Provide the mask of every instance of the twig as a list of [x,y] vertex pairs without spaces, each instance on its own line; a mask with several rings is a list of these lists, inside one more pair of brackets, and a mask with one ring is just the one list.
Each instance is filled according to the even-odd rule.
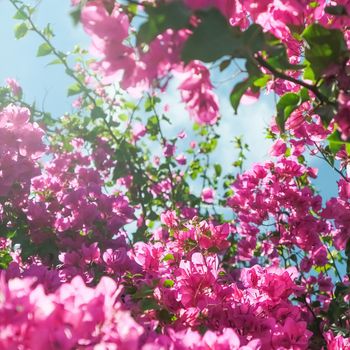
[[349,179],[337,168],[332,164],[324,153],[323,151],[315,141],[314,144],[315,146],[322,156],[322,157],[332,168],[333,169],[347,182],[349,182]]
[[314,85],[309,84],[303,81],[299,80],[287,75],[276,69],[266,61],[265,61],[261,55],[257,54],[254,57],[257,62],[263,67],[267,69],[276,77],[292,82],[296,84],[304,87],[309,90],[313,92],[314,94],[321,102],[332,105],[337,105],[337,103],[329,101],[329,99],[319,91],[317,87]]
[[[89,90],[74,73],[68,64],[66,59],[66,55],[60,52],[55,48],[51,42],[37,27],[33,21],[30,15],[27,15],[23,10],[22,12],[26,15],[26,19],[27,19],[31,26],[31,30],[33,30],[37,35],[41,37],[44,42],[49,46],[52,54],[58,58],[65,68],[66,74],[76,81],[81,89],[89,99],[95,108],[97,106],[95,98],[91,94]],[[103,120],[111,136],[118,145],[119,142],[118,138],[115,135],[108,121],[103,116]],[[22,9],[17,5],[15,0],[10,0],[11,4],[19,11]]]

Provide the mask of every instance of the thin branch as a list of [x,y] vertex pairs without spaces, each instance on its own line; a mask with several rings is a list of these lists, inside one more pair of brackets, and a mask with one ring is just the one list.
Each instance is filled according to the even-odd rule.
[[[32,19],[31,16],[26,14],[22,11],[26,16],[26,18],[31,26],[31,30],[35,32],[50,48],[52,54],[58,58],[65,68],[66,74],[76,81],[81,89],[94,106],[95,107],[97,106],[95,98],[92,96],[90,91],[81,81],[75,74],[74,72],[68,64],[66,59],[66,55],[55,48],[51,42],[41,31],[35,24]],[[111,136],[118,145],[119,141],[112,130],[111,126],[104,116],[103,120]],[[19,11],[21,10],[17,4],[15,0],[10,0],[11,4]]]
[[328,246],[326,244],[326,248],[331,257],[335,270],[340,282],[342,283],[343,281],[340,273],[338,269],[334,258]]
[[274,76],[294,83],[300,86],[302,86],[314,93],[314,94],[321,102],[332,105],[338,105],[334,102],[331,102],[327,97],[321,93],[315,85],[312,85],[305,82],[301,80],[296,79],[283,73],[275,68],[266,61],[265,61],[261,55],[257,54],[254,57],[257,62],[263,67],[269,70]]
[[[169,162],[166,159],[166,165],[168,172],[171,188],[172,199],[171,202],[172,208],[175,209],[175,187],[173,179],[173,176]],[[166,146],[167,142],[167,140],[164,135],[162,131],[160,120],[159,116],[156,109],[154,105],[152,103],[152,109],[154,113],[156,118],[160,136],[164,147]],[[148,94],[148,96],[150,99],[152,98],[150,94]]]
[[331,167],[333,169],[347,182],[349,182],[349,179],[337,168],[332,164],[328,158],[324,153],[321,147],[315,142],[314,143],[315,146],[322,156],[322,157]]

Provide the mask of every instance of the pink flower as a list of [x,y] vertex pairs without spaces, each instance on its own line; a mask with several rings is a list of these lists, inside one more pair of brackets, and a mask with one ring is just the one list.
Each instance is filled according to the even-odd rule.
[[178,135],[178,138],[183,139],[187,137],[187,135],[185,131],[180,131],[182,132],[178,133],[177,137]]
[[260,95],[260,93],[259,92],[255,92],[253,91],[249,88],[244,94],[241,99],[240,103],[244,105],[249,105],[255,103],[258,99]]
[[185,308],[193,306],[197,306],[201,308],[205,307],[209,302],[213,293],[213,287],[215,284],[218,272],[218,261],[216,257],[205,257],[199,253],[194,253],[189,261],[181,260],[178,273],[179,273],[177,295],[178,293],[177,300],[181,302]]
[[312,256],[314,263],[315,264],[319,266],[323,266],[327,264],[328,262],[328,257],[327,259],[328,252],[326,246],[322,245],[316,250],[312,253]]
[[46,149],[43,143],[44,132],[40,129],[36,123],[30,123],[30,111],[26,108],[21,108],[14,105],[9,105],[0,111],[0,136],[1,140],[0,165],[0,196],[8,196],[12,190],[12,200],[20,202],[24,195],[29,193],[30,182],[33,177],[39,174],[39,170],[37,160],[42,156]]
[[175,211],[171,211],[169,210],[167,211],[162,213],[161,216],[161,221],[162,223],[170,228],[174,228],[174,227],[178,226],[178,218]]
[[133,125],[132,130],[133,139],[135,142],[137,141],[146,134],[147,130],[145,126],[141,123],[137,123]]
[[189,111],[192,118],[199,124],[209,124],[211,125],[216,123],[219,117],[219,110],[218,99],[214,92],[212,91],[213,87],[210,80],[210,75],[208,69],[203,65],[197,61],[193,61],[186,66],[187,77],[179,87],[182,100],[186,105],[186,107]]
[[212,331],[208,331],[204,334],[202,342],[210,349],[227,349],[236,350],[240,349],[240,341],[238,336],[232,329],[228,328],[224,329],[222,334],[218,335]]
[[84,244],[83,243],[82,250],[82,255],[84,260],[86,264],[96,263],[99,262],[100,258],[100,250],[97,243],[94,243],[89,246],[87,246]]
[[163,148],[163,155],[168,158],[173,156],[176,148],[174,144],[166,143],[164,147]]
[[209,187],[202,189],[201,197],[202,201],[206,203],[211,204],[214,202],[215,196],[215,191],[211,188],[207,188]]
[[312,267],[312,261],[306,257],[302,259],[300,263],[300,267],[303,272],[309,272]]
[[188,219],[192,219],[197,216],[198,216],[198,209],[196,208],[185,207],[181,208],[181,214],[184,218]]
[[115,250],[110,249],[110,248],[106,250],[103,254],[102,258],[107,267],[109,272],[117,273],[118,275],[122,275],[127,270],[132,270],[132,262],[129,257],[127,253],[127,250],[123,247],[120,248]]
[[[167,29],[166,31],[160,34],[150,43],[148,52],[142,54],[140,59],[144,68],[144,79],[151,85],[153,81],[167,76],[172,70],[181,69],[181,51],[184,43],[187,39],[190,32],[186,29],[175,31],[171,29]],[[169,112],[169,108],[165,108],[165,112]]]
[[182,165],[186,165],[187,161],[185,155],[183,154],[178,155],[175,159],[176,160],[178,164]]
[[272,338],[272,343],[274,347],[278,347],[282,346],[286,349],[295,349],[306,350],[308,347],[308,343],[309,339],[313,334],[307,328],[307,322],[298,321],[300,322],[294,320],[290,317],[288,317],[285,322],[283,327],[280,331],[275,333]]
[[45,294],[41,285],[33,286],[34,278],[14,279],[6,283],[1,275],[0,317],[2,326],[0,332],[0,347],[4,349],[26,347],[24,348],[42,350],[55,347],[66,350],[79,347],[83,344],[87,346],[94,346],[98,344],[104,348],[104,344],[118,344],[118,348],[134,350],[138,349],[140,337],[144,331],[142,327],[135,322],[127,311],[122,310],[119,300],[120,292],[117,288],[116,283],[111,279],[103,277],[95,288],[86,287],[81,278],[76,276],[70,283],[63,284],[53,293]]
[[230,233],[230,225],[226,223],[226,224],[216,226],[212,224],[208,224],[204,221],[194,228],[196,231],[196,238],[198,241],[200,247],[204,249],[217,249],[219,252],[229,247],[230,244],[228,240],[228,236]]
[[295,283],[294,285],[293,279],[297,277],[298,274],[295,268],[282,269],[273,267],[263,268],[257,265],[256,265],[249,269],[243,269],[241,275],[241,279],[245,287],[260,289],[262,292],[267,294],[272,301],[277,302],[281,299],[285,299],[297,289]]
[[7,77],[6,82],[8,86],[11,90],[12,94],[17,97],[20,97],[22,94],[22,89],[18,82],[14,79],[10,78],[8,78]]
[[349,117],[350,109],[350,96],[345,94],[341,92],[339,95],[338,99],[340,106],[337,115],[335,116],[335,120],[336,120],[339,126],[340,132],[341,130],[341,135],[344,140],[347,140],[350,136],[350,125],[348,115]]
[[86,32],[91,36],[92,42],[91,51],[96,55],[103,59],[92,67],[101,72],[106,77],[105,82],[118,79],[121,81],[121,85],[125,88],[135,85],[135,79],[142,72],[142,68],[135,60],[135,54],[133,49],[123,44],[124,40],[128,37],[129,31],[129,21],[127,15],[119,10],[118,6],[115,6],[110,16],[101,1],[91,1],[84,6],[81,13],[81,21]]
[[341,335],[336,335],[336,336],[330,331],[326,333],[325,332],[324,336],[327,342],[327,349],[330,350],[346,350],[350,349],[350,340],[349,338],[345,338]]
[[81,108],[82,107],[83,101],[82,96],[80,96],[72,102],[72,106],[77,109]]
[[285,154],[287,147],[285,143],[282,139],[277,139],[272,146],[270,151],[270,155],[273,156],[280,156]]

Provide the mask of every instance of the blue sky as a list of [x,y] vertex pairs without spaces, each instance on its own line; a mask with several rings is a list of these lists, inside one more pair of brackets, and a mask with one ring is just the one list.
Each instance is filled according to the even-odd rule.
[[[43,42],[32,32],[20,40],[16,40],[13,33],[13,29],[17,21],[12,19],[15,11],[8,0],[0,0],[0,44],[2,48],[0,58],[0,83],[4,81],[6,77],[12,77],[17,79],[23,87],[25,99],[29,102],[35,101],[40,108],[50,112],[57,118],[67,112],[71,111],[71,101],[66,98],[67,87],[72,83],[71,79],[65,75],[61,65],[47,67],[50,57],[36,58],[37,47]],[[267,159],[270,142],[264,139],[263,131],[274,112],[273,100],[272,96],[261,98],[258,103],[248,106],[240,107],[238,115],[234,115],[226,94],[220,94],[221,109],[223,116],[219,131],[221,139],[218,149],[215,155],[222,164],[227,165],[232,161],[234,153],[233,147],[227,147],[235,136],[244,135],[244,139],[250,146],[247,165]],[[53,41],[56,47],[65,52],[72,50],[75,44],[79,43],[82,47],[88,47],[89,41],[80,27],[74,27],[68,14],[70,10],[70,0],[42,0],[34,19],[41,28],[50,22],[56,35]],[[336,195],[336,182],[338,175],[323,162],[315,159],[311,164],[320,168],[319,177],[316,183],[318,188],[325,198]],[[177,107],[170,111],[170,119],[174,121],[173,130],[167,130],[172,133],[184,127],[189,125],[187,112],[178,104],[179,97],[173,88],[166,98],[168,103]]]
[[[13,77],[18,79],[23,88],[26,101],[36,101],[40,108],[50,111],[56,116],[60,116],[65,112],[70,111],[70,103],[66,97],[66,87],[71,84],[71,79],[66,76],[61,66],[46,66],[50,61],[50,57],[44,57],[40,58],[36,57],[37,48],[43,42],[33,33],[29,33],[22,39],[16,40],[13,33],[13,28],[18,22],[12,18],[16,11],[8,0],[0,0],[0,42],[2,47],[0,61],[0,82],[3,82],[6,77]],[[37,12],[34,17],[35,21],[40,27],[44,27],[47,23],[51,23],[56,36],[53,40],[54,44],[65,52],[71,50],[77,42],[87,45],[88,41],[80,27],[73,27],[71,19],[68,14],[70,9],[69,0],[44,0],[41,3]]]

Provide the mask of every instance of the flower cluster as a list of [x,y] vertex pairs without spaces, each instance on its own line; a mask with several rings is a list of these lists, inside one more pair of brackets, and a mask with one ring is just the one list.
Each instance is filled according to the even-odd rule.
[[218,99],[213,91],[208,69],[197,61],[188,66],[184,67],[180,59],[180,55],[183,44],[188,37],[189,31],[184,29],[177,31],[170,29],[159,35],[151,42],[147,51],[140,51],[125,44],[129,31],[130,24],[126,16],[116,4],[110,16],[101,1],[96,1],[87,3],[82,12],[82,23],[86,32],[92,37],[92,53],[103,58],[100,62],[95,64],[95,69],[101,72],[106,78],[105,82],[119,80],[124,88],[137,88],[143,92],[158,80],[160,84],[173,70],[186,77],[179,87],[182,99],[194,120],[200,123],[213,124],[217,121],[219,114]]
[[179,88],[182,100],[186,105],[186,107],[195,121],[200,124],[215,124],[219,116],[219,106],[217,97],[213,91],[212,92],[213,87],[210,80],[210,75],[207,68],[199,62],[194,61],[185,67],[185,71],[188,76],[181,84]]
[[16,105],[9,105],[0,112],[0,135],[1,139],[0,152],[0,197],[11,197],[12,201],[19,203],[24,199],[24,196],[29,194],[31,179],[40,173],[37,161],[42,156],[45,151],[45,147],[43,141],[44,132],[37,124],[30,122],[30,113],[28,109],[15,106]]
[[76,277],[69,283],[63,284],[54,293],[46,294],[42,285],[33,286],[35,279],[29,277],[22,279],[12,279],[7,282],[1,275],[0,310],[1,327],[0,346],[4,348],[43,349],[54,348],[67,349],[79,348],[102,349],[106,348],[119,349],[138,349],[139,338],[143,332],[143,328],[133,320],[128,311],[123,310],[119,298],[120,291],[114,281],[105,276],[94,289],[87,287],[80,277]]
[[[300,310],[288,301],[288,296],[299,291],[293,280],[297,277],[296,270],[290,269],[252,267],[242,271],[239,279],[223,275],[217,255],[208,252],[212,249],[200,238],[212,234],[218,243],[212,246],[221,251],[226,248],[227,227],[215,227],[202,223],[188,227],[190,233],[180,230],[175,233],[176,238],[166,242],[149,244],[139,243],[134,246],[133,257],[138,266],[138,274],[134,276],[130,286],[130,276],[125,275],[123,283],[118,285],[111,278],[103,277],[95,288],[86,287],[81,277],[75,277],[69,282],[63,283],[46,294],[44,285],[36,282],[40,275],[39,269],[24,279],[12,278],[6,280],[4,274],[1,281],[0,316],[2,325],[0,345],[6,348],[20,346],[26,349],[43,349],[54,346],[66,349],[85,347],[91,348],[166,349],[178,348],[200,350],[215,347],[222,349],[266,349],[283,344],[285,349],[297,348],[305,350],[312,332],[306,331],[306,323]],[[207,330],[202,337],[195,329],[203,328]],[[125,310],[130,307],[135,319]],[[163,329],[162,334],[157,333],[155,329]],[[37,336],[44,330],[45,336]]]
[[[141,92],[153,86],[165,88],[171,76],[179,73],[186,73],[187,78],[180,84],[179,88],[182,98],[195,121],[205,124],[214,124],[218,118],[219,112],[217,97],[213,91],[209,71],[205,66],[195,61],[183,63],[181,52],[184,45],[201,21],[196,16],[198,11],[216,7],[226,18],[231,26],[240,28],[244,33],[253,23],[260,26],[266,32],[281,40],[287,46],[286,66],[300,63],[304,49],[302,40],[295,35],[291,28],[299,28],[299,31],[316,22],[321,24],[330,29],[341,29],[346,35],[348,26],[348,18],[345,14],[349,11],[347,2],[341,1],[333,1],[331,6],[342,9],[341,15],[335,15],[327,11],[327,1],[309,1],[291,0],[286,2],[269,0],[263,1],[255,1],[227,0],[223,1],[207,0],[202,1],[194,0],[187,0],[183,2],[194,14],[190,19],[188,25],[184,23],[177,25],[161,25],[165,30],[154,36],[149,27],[156,26],[152,30],[157,31],[156,20],[141,30],[145,31],[139,35],[145,36],[147,45],[130,45],[130,38],[136,30],[126,14],[118,4],[107,5],[101,1],[93,1],[83,6],[81,19],[85,30],[92,38],[92,52],[103,59],[94,64],[96,70],[102,73],[105,78],[105,82],[120,81],[123,87]],[[279,77],[269,80],[266,84],[267,89],[282,95],[287,92],[296,92],[300,90],[296,78],[300,77],[300,70],[287,70],[285,79]],[[330,79],[336,74],[338,81],[348,81],[342,62],[329,68],[326,73]],[[269,73],[269,69],[261,67],[262,73]],[[338,119],[345,123],[341,111]],[[146,1],[142,6],[152,6],[150,2]],[[107,8],[113,8],[109,16]],[[246,91],[249,92],[251,87],[247,86]]]
[[[320,219],[322,202],[321,197],[313,193],[310,187],[302,185],[301,180],[308,181],[309,176],[315,177],[315,169],[306,168],[298,163],[295,159],[281,157],[278,163],[268,162],[264,164],[257,164],[249,171],[240,176],[233,184],[234,195],[228,199],[228,205],[236,211],[239,224],[238,233],[242,237],[241,246],[242,253],[237,258],[252,257],[257,244],[257,235],[264,233],[268,239],[264,244],[267,250],[264,254],[273,256],[276,252],[272,247],[281,244],[286,247],[295,246],[314,255],[322,245],[320,236],[330,234],[330,227],[324,220]],[[266,232],[260,232],[260,227],[265,224],[270,229]],[[268,241],[272,243],[269,250]]]
[[129,34],[130,24],[127,15],[123,13],[117,4],[114,7],[113,12],[109,15],[104,5],[101,1],[91,1],[83,8],[81,19],[85,31],[91,36],[92,42],[91,50],[96,56],[104,58],[99,63],[95,63],[95,69],[101,72],[106,78],[105,82],[117,80],[121,82],[122,87],[126,89],[137,87],[142,90],[149,88],[155,78],[164,78],[170,70],[176,67],[180,60],[180,53],[182,44],[188,35],[186,30],[176,32],[168,30],[155,38],[146,52],[140,52],[125,43]]
[[[205,350],[265,350],[350,349],[350,243],[349,115],[350,107],[349,42],[350,1],[272,0],[199,0],[157,1],[71,0],[74,15],[79,18],[92,43],[90,51],[96,58],[85,60],[86,51],[77,47],[73,50],[79,63],[71,70],[68,57],[53,47],[51,26],[39,31],[32,19],[33,9],[19,0],[11,0],[18,11],[15,17],[23,22],[16,28],[16,37],[22,37],[29,29],[45,39],[37,54],[55,55],[55,62],[63,63],[74,84],[69,87],[68,96],[78,95],[72,104],[73,112],[58,120],[24,101],[21,87],[14,79],[8,79],[0,91],[0,348],[30,350],[50,349]],[[239,136],[233,141],[239,152],[237,160],[220,160],[215,151],[221,136],[218,92],[228,80],[215,79],[224,71],[232,81],[241,73],[245,77],[230,91],[230,102],[236,112],[239,105],[256,101],[263,89],[276,94],[276,115],[266,135],[273,140],[269,155],[273,158],[244,169],[247,147]],[[340,175],[338,196],[324,201],[314,185],[319,171],[309,159],[316,156],[324,160]],[[159,98],[169,89],[171,79],[177,80],[178,97],[185,106],[195,124],[189,129],[172,130],[172,108]]]

